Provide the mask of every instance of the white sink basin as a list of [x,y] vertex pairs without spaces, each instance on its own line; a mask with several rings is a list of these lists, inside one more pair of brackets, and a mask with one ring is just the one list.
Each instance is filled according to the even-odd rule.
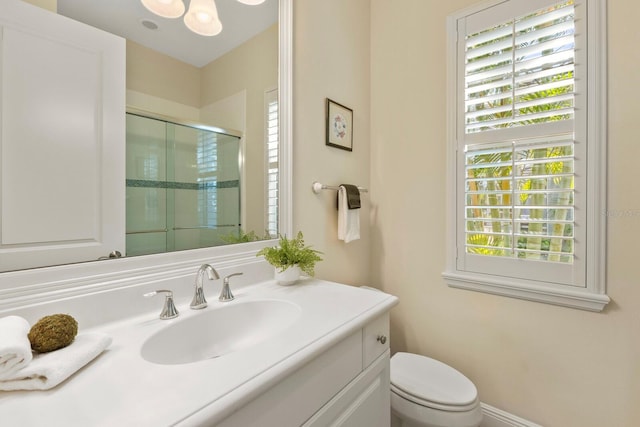
[[213,309],[209,307],[202,312],[187,318],[174,320],[172,324],[154,334],[145,341],[141,350],[142,357],[149,362],[168,365],[185,364],[223,356],[237,351],[246,349],[271,338],[283,331],[300,316],[301,308],[295,304],[287,301],[275,300],[256,300],[258,301],[234,302],[222,307]]

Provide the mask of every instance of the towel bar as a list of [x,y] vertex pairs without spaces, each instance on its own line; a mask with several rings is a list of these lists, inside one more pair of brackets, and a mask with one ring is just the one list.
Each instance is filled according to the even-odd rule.
[[[322,184],[316,181],[314,181],[312,185],[312,190],[315,194],[319,194],[321,190],[338,190],[340,186],[333,186]],[[358,190],[362,193],[367,193],[368,189],[358,186]]]

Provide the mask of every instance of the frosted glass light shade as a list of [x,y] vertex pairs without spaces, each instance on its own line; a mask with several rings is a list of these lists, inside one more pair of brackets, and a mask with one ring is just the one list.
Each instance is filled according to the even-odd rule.
[[169,18],[176,18],[181,17],[185,10],[185,6],[182,0],[141,0],[141,2],[148,10],[157,15],[162,17]]
[[237,0],[241,3],[249,5],[257,5],[263,3],[264,3],[265,0]]
[[191,0],[188,10],[184,17],[184,23],[191,31],[204,36],[213,36],[219,34],[222,30],[222,24],[219,19],[216,6],[214,0]]

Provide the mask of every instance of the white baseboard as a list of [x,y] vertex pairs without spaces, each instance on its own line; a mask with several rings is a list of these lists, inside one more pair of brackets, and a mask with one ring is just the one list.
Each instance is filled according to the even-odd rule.
[[542,427],[540,425],[524,419],[484,403],[481,403],[481,406],[483,414],[483,420],[480,427]]

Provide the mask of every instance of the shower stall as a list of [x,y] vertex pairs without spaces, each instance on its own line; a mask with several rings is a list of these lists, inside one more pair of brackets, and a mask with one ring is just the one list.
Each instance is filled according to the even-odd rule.
[[154,117],[148,117],[135,113],[127,113],[126,130],[126,256],[150,254],[214,246],[229,243],[241,231],[241,134],[201,125],[179,123]]

